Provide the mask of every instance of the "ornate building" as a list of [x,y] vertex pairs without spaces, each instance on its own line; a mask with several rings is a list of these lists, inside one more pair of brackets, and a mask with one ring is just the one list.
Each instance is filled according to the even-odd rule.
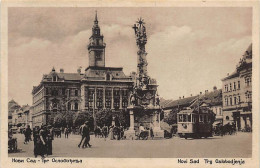
[[235,123],[238,130],[248,128],[252,128],[252,43],[245,52],[236,68],[235,72],[234,72],[223,79],[222,78],[223,96],[223,124],[231,123],[229,124]]
[[106,45],[104,42],[104,37],[100,32],[100,28],[98,24],[98,19],[96,14],[92,30],[92,34],[89,39],[89,43],[87,47],[89,60],[89,68],[88,66],[83,74],[79,68],[76,73],[65,73],[62,68],[59,73],[53,68],[49,74],[44,74],[42,80],[38,86],[34,87],[32,91],[33,99],[33,127],[45,124],[52,123],[56,114],[63,111],[75,111],[73,112],[88,110],[92,110],[111,109],[116,112],[127,107],[129,103],[129,92],[132,88],[134,83],[133,81],[134,76],[126,76],[123,71],[123,67],[105,67],[105,51]]

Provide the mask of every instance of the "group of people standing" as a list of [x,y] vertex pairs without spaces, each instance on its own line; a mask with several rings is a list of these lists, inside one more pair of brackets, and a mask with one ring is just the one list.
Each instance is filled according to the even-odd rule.
[[111,140],[115,140],[115,139],[117,140],[124,139],[124,130],[125,130],[123,126],[118,126],[112,125],[111,127],[110,125],[109,131],[109,135]]
[[52,141],[54,140],[53,127],[49,125],[48,127],[45,125],[44,125],[40,127],[42,128],[35,127],[33,131],[34,145],[34,156],[37,157],[39,155],[43,158],[49,155],[52,155]]

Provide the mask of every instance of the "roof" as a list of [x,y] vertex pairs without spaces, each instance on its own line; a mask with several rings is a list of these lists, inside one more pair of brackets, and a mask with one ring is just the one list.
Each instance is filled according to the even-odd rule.
[[[197,104],[198,98],[198,96],[191,96],[186,98],[175,100],[169,100],[161,99],[161,103],[160,103],[163,109],[165,109],[174,108],[179,106],[186,107],[193,107]],[[208,104],[212,106],[217,105],[221,105],[222,103],[222,89],[219,89],[214,91],[205,93],[206,94],[199,95],[200,103],[201,105],[203,102]]]
[[81,80],[81,79],[84,75],[83,74],[75,73],[57,73],[57,74],[59,78],[63,78],[65,80],[73,81],[77,81]]
[[190,104],[197,96],[193,96],[191,97],[186,98],[175,100],[169,100],[161,103],[162,108],[170,108],[180,106],[189,106]]
[[236,71],[226,77],[221,80],[224,81],[225,81],[225,80],[234,78],[239,76],[239,73]]

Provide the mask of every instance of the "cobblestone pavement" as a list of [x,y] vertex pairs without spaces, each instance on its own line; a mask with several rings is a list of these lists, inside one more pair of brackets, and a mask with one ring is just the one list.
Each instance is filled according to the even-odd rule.
[[[134,158],[180,158],[184,157],[197,158],[205,157],[210,158],[221,158],[225,157],[232,158],[236,157],[241,158],[252,157],[252,133],[243,133],[241,132],[236,135],[230,135],[222,137],[218,136],[206,139],[187,139],[187,140],[177,137],[171,139],[151,140],[112,140],[101,138],[96,138],[91,135],[91,141],[92,147],[83,149],[77,147],[78,144],[81,138],[79,135],[70,135],[68,139],[65,139],[63,133],[62,138],[56,138],[53,142],[53,155],[50,157],[98,157],[127,158],[125,157]],[[20,151],[16,153],[10,153],[8,157],[34,157],[33,152],[33,142],[29,142],[29,144],[23,144],[24,136],[20,134],[13,135],[18,138],[18,147]]]

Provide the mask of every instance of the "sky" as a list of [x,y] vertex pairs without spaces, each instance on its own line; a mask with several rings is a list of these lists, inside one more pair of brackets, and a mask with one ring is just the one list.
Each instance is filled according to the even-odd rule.
[[13,99],[21,105],[26,104],[32,105],[32,97],[31,93],[33,86],[39,85],[43,75],[49,73],[54,66],[57,72],[62,67],[66,73],[76,73],[78,68],[82,66],[84,70],[88,65],[88,52],[86,47],[88,44],[95,15],[97,9],[99,23],[106,45],[106,66],[115,67],[123,67],[126,75],[133,71],[137,71],[137,49],[134,32],[132,27],[140,16],[145,20],[148,39],[146,47],[148,66],[148,75],[157,80],[159,96],[165,99],[177,99],[182,96],[189,97],[191,94],[196,95],[206,90],[213,91],[213,86],[222,87],[221,79],[225,77],[228,73],[233,73],[239,60],[252,41],[252,8],[232,7],[217,7],[203,8],[199,7],[143,8],[111,8],[65,7],[39,8],[35,7],[29,8],[24,7],[18,8],[13,7],[8,9],[8,100]]

